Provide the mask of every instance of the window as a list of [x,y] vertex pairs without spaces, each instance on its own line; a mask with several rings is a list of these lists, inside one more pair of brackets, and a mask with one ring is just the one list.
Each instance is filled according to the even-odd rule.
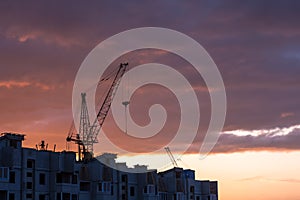
[[9,193],[9,200],[15,200],[15,194],[13,193]]
[[127,182],[127,175],[122,175],[122,179],[121,177],[122,181],[123,182]]
[[56,198],[56,200],[61,200],[61,193],[57,193]]
[[149,194],[154,194],[155,192],[155,186],[153,185],[148,185],[144,187],[144,193]]
[[72,184],[77,184],[77,175],[72,175]]
[[184,198],[184,197],[183,193],[177,193],[176,195],[175,193],[176,200],[183,200]]
[[32,175],[32,172],[27,172],[27,177],[32,177],[33,173]]
[[17,148],[18,141],[14,140],[10,140],[10,147]]
[[114,195],[114,187],[111,183],[111,195]]
[[9,182],[11,183],[15,183],[15,172],[14,171],[10,171],[9,176]]
[[98,183],[98,191],[101,192],[110,192],[111,190],[111,183],[109,182],[102,182]]
[[70,200],[77,200],[77,194],[72,194],[72,199]]
[[198,196],[197,195],[196,200],[200,200],[200,197]]
[[73,184],[77,184],[78,179],[76,174],[68,173],[57,173],[56,176],[56,183],[62,183]]
[[176,173],[176,178],[181,178],[181,172],[179,171],[174,172]]
[[80,191],[90,191],[90,183],[88,182],[80,182]]
[[190,187],[190,192],[193,193],[194,193],[195,187],[193,186]]
[[32,193],[27,193],[26,195],[26,199],[32,199]]
[[130,189],[130,196],[135,196],[135,190],[134,186],[131,186]]
[[32,189],[32,182],[27,182],[26,187],[28,189]]
[[56,183],[62,183],[62,174],[61,173],[57,173],[56,176]]
[[34,160],[28,159],[27,162],[27,168],[34,168]]
[[70,193],[63,193],[62,198],[62,200],[70,200]]
[[162,200],[167,200],[167,194],[165,193],[159,193],[159,199]]
[[46,199],[45,195],[46,196],[45,194],[40,194],[39,196],[39,200],[45,200]]
[[9,180],[9,176],[8,178],[9,174],[9,168],[7,167],[0,167],[0,180],[4,180],[8,181]]
[[39,177],[39,181],[40,185],[45,185],[45,181],[46,183],[45,178],[45,174],[44,173],[40,173]]

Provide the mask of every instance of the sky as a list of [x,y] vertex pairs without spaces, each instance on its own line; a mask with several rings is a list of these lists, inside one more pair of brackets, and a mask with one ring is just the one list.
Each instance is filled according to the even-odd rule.
[[[189,79],[201,103],[201,121],[198,134],[187,154],[182,160],[197,171],[197,178],[218,180],[221,200],[248,199],[274,200],[289,199],[295,200],[300,199],[299,187],[300,183],[300,119],[300,29],[299,16],[300,2],[295,0],[279,1],[264,0],[242,1],[233,0],[225,1],[179,1],[175,0],[157,1],[130,1],[92,1],[88,3],[80,1],[0,1],[0,132],[13,132],[26,134],[25,146],[33,147],[44,138],[51,149],[56,143],[58,151],[66,148],[65,140],[72,120],[72,91],[76,74],[81,64],[91,50],[102,41],[111,36],[129,29],[143,27],[162,27],[179,31],[193,38],[203,46],[217,65],[225,85],[227,100],[227,109],[226,120],[219,140],[209,156],[202,160],[198,158],[197,152],[210,118],[210,104],[208,92],[202,79],[197,78],[190,64],[173,54],[156,50],[143,50],[132,52],[119,58],[111,64],[112,69],[119,61],[127,60],[132,67],[151,62],[166,64],[173,67]],[[167,90],[154,85],[140,88],[131,99],[130,111],[136,113],[132,118],[143,126],[149,122],[147,114],[149,107],[159,101],[166,107],[170,117],[165,132],[158,146],[167,142],[171,132],[178,128],[178,102],[169,100],[175,96]],[[110,113],[103,129],[117,132]],[[129,149],[132,145],[119,140],[120,145]]]

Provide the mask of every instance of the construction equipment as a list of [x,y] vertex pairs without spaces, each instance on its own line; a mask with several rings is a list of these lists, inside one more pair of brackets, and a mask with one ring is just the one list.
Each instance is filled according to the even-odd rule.
[[[93,153],[93,144],[98,142],[97,137],[103,125],[112,103],[114,97],[120,83],[121,79],[125,73],[128,63],[121,63],[115,75],[107,93],[97,115],[96,119],[94,120],[92,125],[90,125],[89,117],[86,100],[86,94],[84,93],[81,94],[82,99],[80,119],[80,123],[79,132],[75,135],[75,126],[73,121],[66,140],[68,142],[74,141],[78,146],[78,157],[81,161],[81,154],[87,155]],[[110,78],[106,78],[99,81],[104,81]]]
[[174,167],[178,167],[178,165],[172,153],[171,152],[169,147],[165,147],[165,149]]

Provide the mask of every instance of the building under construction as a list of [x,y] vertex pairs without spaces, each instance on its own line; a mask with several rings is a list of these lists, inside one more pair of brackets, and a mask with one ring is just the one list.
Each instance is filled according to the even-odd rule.
[[3,200],[218,200],[218,190],[216,181],[200,180],[195,180],[195,172],[190,169],[183,169],[178,167],[159,173],[155,170],[148,170],[146,166],[135,165],[135,170],[140,169],[147,172],[143,173],[134,173],[124,172],[124,168],[128,168],[125,163],[116,163],[116,154],[104,154],[99,158],[105,160],[116,167],[113,169],[108,167],[94,157],[87,161],[76,161],[76,152],[67,151],[57,152],[47,149],[43,142],[38,148],[25,148],[21,146],[25,135],[8,133],[3,133],[0,137],[0,199]]
[[[111,106],[115,93],[118,88],[121,79],[127,70],[128,63],[121,63],[119,67],[108,76],[100,80],[99,85],[109,80],[109,87],[104,99],[101,104],[96,118],[90,124],[85,92],[81,93],[81,108],[78,133],[76,130],[74,120],[65,141],[77,144],[78,149],[77,153],[72,151],[55,152],[55,150],[48,150],[47,146],[43,141],[34,148],[23,148],[22,143],[25,135],[9,133],[3,133],[0,137],[0,200],[218,200],[218,195],[217,182],[195,180],[195,172],[190,169],[179,168],[169,148],[165,148],[175,168],[162,172],[158,173],[157,170],[150,170],[145,166],[137,165],[132,168],[128,168],[125,163],[116,163],[117,155],[106,153],[96,158],[93,157],[93,145],[98,142],[98,135]],[[124,101],[123,105],[127,108],[129,101]],[[134,172],[138,171],[142,173],[130,173],[130,171]],[[102,163],[107,163],[110,167]]]

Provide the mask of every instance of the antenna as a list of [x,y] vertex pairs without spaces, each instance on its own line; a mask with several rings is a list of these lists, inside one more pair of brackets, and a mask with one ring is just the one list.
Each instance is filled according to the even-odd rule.
[[[122,103],[123,106],[124,104],[124,109],[125,125],[125,132],[127,135],[128,129],[128,124],[127,115],[128,105],[130,104],[129,97],[129,74],[128,72],[125,82],[126,80],[126,86],[123,88],[122,93],[122,97],[125,99],[127,99],[127,100],[124,100]],[[125,94],[123,97],[123,93],[125,93]],[[124,90],[126,91],[123,92],[123,90]],[[124,97],[125,96],[125,98]]]
[[125,118],[125,132],[127,135],[127,128],[128,130],[127,123],[127,108],[130,102],[128,101],[123,101],[122,104],[124,105],[125,111],[124,110]]

